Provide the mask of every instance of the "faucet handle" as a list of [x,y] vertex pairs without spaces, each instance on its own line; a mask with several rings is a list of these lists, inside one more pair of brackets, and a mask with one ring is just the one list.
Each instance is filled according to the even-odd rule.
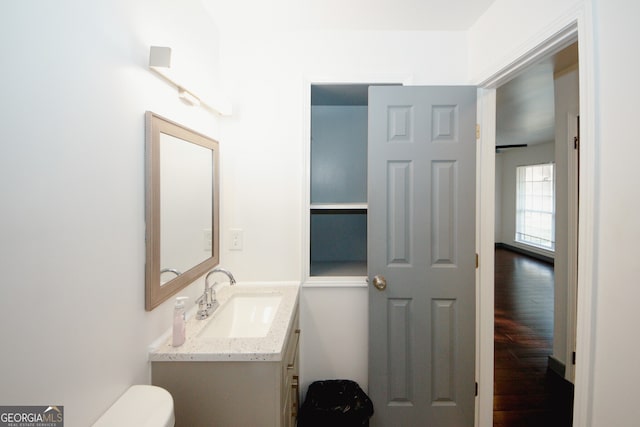
[[206,302],[205,303],[206,297],[205,299],[206,294],[206,293],[198,297],[195,301],[195,303],[199,305],[200,308],[202,308]]
[[208,295],[208,302],[210,305],[216,302],[217,300],[217,296],[215,288],[215,286],[219,283],[215,282],[207,289]]

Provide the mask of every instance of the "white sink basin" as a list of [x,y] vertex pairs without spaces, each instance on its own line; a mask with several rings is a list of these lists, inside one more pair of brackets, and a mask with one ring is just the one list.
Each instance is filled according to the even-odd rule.
[[281,294],[262,294],[258,293],[252,294],[239,293],[231,296],[229,300],[216,310],[206,326],[197,335],[202,338],[254,338],[265,337],[269,331],[282,298]]

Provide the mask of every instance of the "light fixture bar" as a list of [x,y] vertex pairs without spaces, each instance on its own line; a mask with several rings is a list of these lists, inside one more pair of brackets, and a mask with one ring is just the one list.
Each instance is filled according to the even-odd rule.
[[179,97],[184,101],[194,106],[199,106],[212,111],[222,116],[230,116],[232,112],[231,104],[221,99],[216,102],[209,102],[198,96],[193,92],[189,90],[180,82],[178,82],[171,67],[171,47],[150,46],[149,68],[160,76],[165,80],[177,88]]
[[187,90],[183,88],[179,87],[178,90],[178,94],[179,98],[183,100],[185,102],[193,106],[199,106],[201,105],[201,101],[198,97]]

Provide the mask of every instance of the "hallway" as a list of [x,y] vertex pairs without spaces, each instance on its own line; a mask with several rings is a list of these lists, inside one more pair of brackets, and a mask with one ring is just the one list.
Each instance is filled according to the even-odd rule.
[[571,427],[573,386],[548,369],[548,356],[552,353],[553,333],[553,265],[503,249],[497,248],[495,254],[495,324],[494,427],[544,426]]

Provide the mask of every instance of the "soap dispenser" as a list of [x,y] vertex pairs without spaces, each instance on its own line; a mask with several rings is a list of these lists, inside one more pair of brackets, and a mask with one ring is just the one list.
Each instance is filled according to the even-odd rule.
[[172,346],[177,347],[181,345],[185,342],[186,335],[185,332],[186,326],[185,305],[185,301],[188,297],[183,296],[181,297],[177,297],[174,309],[173,320],[173,327]]

